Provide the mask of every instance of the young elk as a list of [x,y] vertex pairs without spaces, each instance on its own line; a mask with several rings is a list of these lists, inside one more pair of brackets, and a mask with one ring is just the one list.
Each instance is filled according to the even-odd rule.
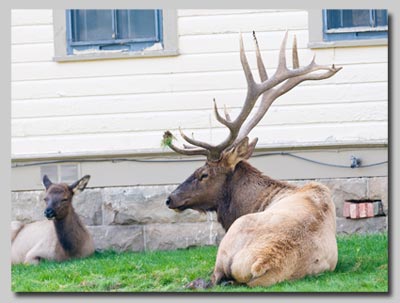
[[[172,135],[168,130],[164,135],[164,142],[175,152],[186,155],[204,155],[208,160],[171,193],[166,202],[168,208],[180,211],[190,208],[201,211],[216,211],[218,220],[227,232],[220,244],[215,267],[211,280],[211,285],[219,284],[224,280],[232,280],[252,286],[260,285],[267,286],[283,280],[293,279],[334,269],[337,262],[336,223],[335,207],[331,199],[329,191],[324,185],[313,182],[301,188],[266,176],[246,161],[252,154],[257,142],[257,138],[250,143],[247,136],[267,112],[273,101],[305,80],[317,80],[329,78],[341,69],[334,66],[329,67],[316,64],[314,59],[306,67],[299,67],[296,38],[293,43],[293,69],[287,68],[285,52],[287,37],[287,32],[280,48],[278,67],[274,75],[269,78],[263,63],[256,38],[253,32],[256,49],[257,64],[261,83],[255,82],[244,51],[242,38],[240,35],[240,58],[247,82],[247,93],[242,110],[234,121],[225,111],[225,117],[221,116],[214,101],[214,109],[217,120],[229,129],[229,135],[224,141],[216,145],[199,141],[187,136],[180,130],[181,136],[190,144],[179,147],[173,144]],[[257,110],[249,120],[248,118],[257,100],[261,96],[261,100]]]
[[94,251],[94,244],[91,236],[75,211],[72,205],[72,200],[74,195],[84,190],[90,178],[88,175],[70,185],[64,184],[53,184],[46,175],[43,178],[43,183],[46,189],[45,199],[46,207],[44,214],[48,220],[34,222],[25,225],[19,222],[12,222],[11,230],[11,252],[12,264],[21,263],[38,264],[41,259],[63,261],[72,258],[78,258],[91,255]]

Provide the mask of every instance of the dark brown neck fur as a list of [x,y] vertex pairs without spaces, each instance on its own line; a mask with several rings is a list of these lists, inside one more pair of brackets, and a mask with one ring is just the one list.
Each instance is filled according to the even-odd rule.
[[267,207],[276,196],[288,190],[293,190],[294,186],[287,183],[272,179],[269,177],[264,175],[258,170],[245,161],[243,161],[237,164],[234,172],[227,176],[223,191],[221,195],[221,199],[218,203],[217,212],[218,220],[224,228],[227,231],[233,222],[239,217],[249,213],[259,212],[265,210]]
[[70,211],[66,217],[62,219],[58,219],[54,220],[54,223],[58,240],[61,246],[64,250],[67,255],[71,257],[75,256],[79,256],[81,252],[81,248],[84,242],[87,239],[86,234],[87,233],[85,228],[79,217],[71,206]]

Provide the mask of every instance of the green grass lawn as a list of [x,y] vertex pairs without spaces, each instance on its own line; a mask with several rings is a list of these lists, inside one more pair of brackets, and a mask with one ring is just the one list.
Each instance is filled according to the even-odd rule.
[[[39,266],[25,265],[12,265],[12,292],[186,292],[200,291],[184,289],[184,285],[197,278],[208,279],[212,272],[216,256],[217,248],[212,246],[171,251],[162,251],[138,253],[130,252],[117,253],[111,251],[96,253],[89,258],[61,263],[49,262],[43,262]],[[201,291],[212,292],[388,292],[388,242],[386,234],[365,235],[338,236],[339,260],[335,271],[295,281],[280,283],[268,288],[250,288],[246,286],[219,286]]]

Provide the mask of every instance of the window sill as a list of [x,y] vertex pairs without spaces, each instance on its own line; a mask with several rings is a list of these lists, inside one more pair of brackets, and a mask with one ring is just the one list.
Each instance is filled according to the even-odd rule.
[[346,40],[338,41],[310,42],[308,43],[308,47],[312,49],[327,48],[347,47],[368,46],[373,46],[388,45],[388,39],[386,38],[384,39],[376,39],[354,40]]
[[113,51],[109,51],[93,52],[82,54],[77,54],[61,56],[54,56],[53,60],[57,62],[83,61],[92,60],[120,59],[129,58],[145,58],[152,57],[175,56],[179,55],[178,50],[155,50],[153,51],[141,51],[133,52]]

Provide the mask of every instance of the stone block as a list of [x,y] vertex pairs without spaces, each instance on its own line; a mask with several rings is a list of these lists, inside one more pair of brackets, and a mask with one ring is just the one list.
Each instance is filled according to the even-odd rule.
[[28,223],[45,219],[45,216],[43,215],[46,205],[43,200],[44,196],[44,191],[26,191],[22,192],[11,192],[11,201],[12,205],[11,210],[11,221],[18,221]]
[[102,194],[102,189],[87,189],[82,192],[74,196],[73,204],[76,211],[79,215],[83,222],[87,225],[102,225],[102,205],[103,201]]
[[193,210],[186,210],[182,212],[177,212],[168,208],[165,204],[167,197],[175,188],[175,186],[137,186],[135,187],[109,188],[104,190],[103,217],[103,225],[110,225],[148,224],[163,223],[192,222],[204,222],[208,220],[207,215]]
[[210,230],[210,242],[212,243],[216,243],[214,244],[219,245],[226,232],[225,231],[221,224],[218,222],[211,221]]
[[350,220],[345,218],[337,217],[337,234],[357,234],[378,233],[387,231],[387,217],[379,217],[367,218],[356,220]]
[[134,225],[135,226],[89,226],[87,227],[92,236],[97,250],[108,250],[110,249],[118,251],[144,251],[144,246],[143,227]]
[[218,232],[214,229],[211,228],[211,222],[198,222],[196,223],[186,223],[164,224],[152,224],[144,226],[145,242],[145,249],[150,251],[157,250],[172,250],[182,248],[186,248],[194,246],[215,245],[218,237]]

